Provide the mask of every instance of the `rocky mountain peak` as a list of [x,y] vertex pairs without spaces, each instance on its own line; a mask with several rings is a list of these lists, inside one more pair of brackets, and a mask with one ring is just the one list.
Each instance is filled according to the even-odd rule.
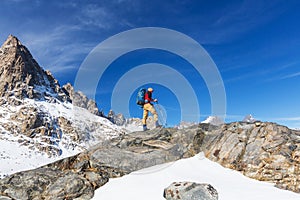
[[9,35],[7,39],[4,43],[1,48],[5,48],[14,47],[22,46],[21,42],[18,40],[18,38],[12,35]]
[[256,121],[258,121],[250,114],[248,115],[246,115],[243,120],[243,122],[247,122],[252,123]]
[[16,143],[26,146],[31,150],[35,152],[43,152],[50,156],[56,156],[63,155],[64,150],[85,148],[95,141],[99,141],[107,138],[121,130],[106,119],[98,117],[104,115],[98,109],[96,102],[87,98],[82,92],[75,91],[72,85],[68,84],[62,87],[49,70],[45,71],[36,61],[28,49],[19,41],[17,37],[10,35],[0,49],[0,128],[3,132],[0,136],[0,140]]
[[54,97],[65,102],[68,98],[60,87],[58,81],[53,77],[49,71],[47,72],[43,70],[35,60],[28,49],[18,40],[18,38],[10,34],[7,39],[2,46],[0,50],[0,96],[5,97],[14,96],[20,99],[26,98],[39,99],[45,99],[45,97]]

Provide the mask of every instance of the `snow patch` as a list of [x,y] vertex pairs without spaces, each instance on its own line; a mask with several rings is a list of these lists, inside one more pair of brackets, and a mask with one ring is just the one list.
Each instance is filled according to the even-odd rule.
[[[63,103],[59,101],[55,103],[51,103],[44,101],[36,101],[32,99],[23,99],[21,106],[12,106],[8,104],[3,104],[0,108],[0,159],[1,163],[0,170],[0,177],[20,171],[32,169],[53,162],[57,160],[77,154],[102,141],[127,133],[125,129],[114,124],[105,118],[92,114],[86,109],[74,106],[70,103]],[[16,126],[20,126],[19,122],[10,120],[10,117],[23,109],[22,112],[26,112],[26,108],[30,108],[33,107],[38,109],[40,113],[43,113],[43,117],[46,121],[55,122],[59,117],[63,117],[71,122],[72,126],[84,133],[84,141],[74,141],[68,133],[58,132],[59,135],[34,137],[32,138],[26,136],[22,134],[14,133],[5,129],[5,125],[14,123]],[[50,157],[46,153],[40,152],[37,148],[29,149],[27,146],[28,142],[33,147],[37,144],[41,146],[50,146],[55,149],[59,149],[61,155]],[[46,138],[53,142],[51,145],[41,140]],[[54,123],[54,129],[58,129],[58,124]]]
[[210,116],[205,120],[200,123],[207,123],[213,125],[218,126],[225,123],[224,122],[221,118],[220,118],[217,116]]
[[[270,183],[262,182],[248,178],[236,171],[222,167],[222,166],[205,158],[203,152],[193,157],[177,161],[172,164],[168,163],[141,170],[124,176],[120,178],[110,179],[108,183],[96,190],[94,198],[96,200],[100,199],[111,200],[121,199],[140,200],[164,200],[163,195],[164,188],[168,187],[172,183],[176,181],[188,181],[200,183],[210,183],[218,192],[220,200],[236,200],[240,199],[247,200],[264,200],[268,199],[277,200],[298,200],[300,196],[299,194],[276,188]],[[150,171],[154,173],[149,173]]]

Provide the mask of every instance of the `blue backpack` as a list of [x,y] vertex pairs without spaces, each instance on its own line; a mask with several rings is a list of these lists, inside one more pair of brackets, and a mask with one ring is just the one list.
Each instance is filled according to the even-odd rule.
[[141,88],[138,92],[137,94],[137,98],[136,103],[139,105],[144,105],[145,103],[145,99],[146,89],[145,88]]

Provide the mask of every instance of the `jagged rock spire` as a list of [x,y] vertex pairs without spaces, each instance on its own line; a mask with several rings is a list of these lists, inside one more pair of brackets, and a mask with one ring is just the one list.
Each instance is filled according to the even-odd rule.
[[7,97],[13,95],[18,98],[25,98],[44,99],[46,96],[50,97],[54,97],[64,101],[68,99],[61,88],[57,80],[56,81],[49,71],[48,73],[42,69],[32,56],[30,52],[18,39],[18,38],[10,34],[7,39],[2,46],[0,52],[0,96],[2,97],[6,96]]
[[44,71],[35,60],[28,49],[13,35],[9,35],[7,39],[0,49],[0,105],[7,102],[10,96],[20,99],[28,98],[40,100],[55,100],[72,102],[76,106],[84,108],[96,115],[103,116],[103,113],[100,112],[95,101],[87,98],[83,93],[75,91],[71,84],[61,87],[50,71]]
[[2,48],[4,47],[8,48],[9,47],[17,47],[18,45],[20,46],[22,45],[20,41],[19,42],[18,38],[10,34],[4,43],[3,42]]

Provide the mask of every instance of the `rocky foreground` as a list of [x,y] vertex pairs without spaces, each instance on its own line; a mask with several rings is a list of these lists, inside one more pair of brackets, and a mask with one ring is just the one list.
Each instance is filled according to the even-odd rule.
[[107,182],[110,178],[119,177],[134,171],[159,164],[174,161],[184,157],[190,157],[200,151],[201,143],[204,137],[203,133],[201,128],[195,127],[188,130],[164,129],[156,129],[145,132],[136,132],[113,139],[105,143],[101,143],[95,146],[91,149],[75,156],[65,159],[34,170],[17,173],[0,180],[0,194],[8,197],[14,199],[88,199],[92,198],[95,190]]
[[281,126],[274,123],[265,123],[261,122],[249,123],[241,123],[238,122],[224,125],[219,129],[212,132],[209,136],[205,138],[204,146],[204,150],[206,157],[221,164],[225,167],[240,171],[246,176],[263,181],[274,182],[276,187],[300,193],[300,131],[291,130],[284,126]]
[[15,199],[89,199],[93,197],[94,190],[105,184],[110,178],[119,177],[140,169],[193,156],[203,150],[208,158],[230,168],[240,171],[245,175],[255,179],[272,182],[278,187],[300,193],[299,157],[300,151],[300,132],[291,130],[286,127],[271,123],[264,123],[260,122],[250,123],[235,122],[218,127],[202,124],[184,129],[169,128],[165,129],[156,129],[144,132],[136,132],[115,138],[107,142],[98,144],[89,150],[72,157],[61,160],[38,169],[17,173],[0,180],[0,198]]

